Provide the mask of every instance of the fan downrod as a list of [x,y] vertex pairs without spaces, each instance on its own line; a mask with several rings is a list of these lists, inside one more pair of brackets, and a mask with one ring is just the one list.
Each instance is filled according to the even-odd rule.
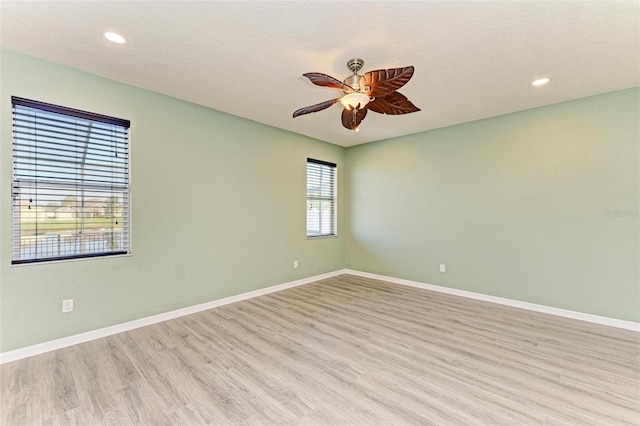
[[355,75],[362,68],[364,64],[364,60],[359,58],[353,58],[347,62],[347,66]]

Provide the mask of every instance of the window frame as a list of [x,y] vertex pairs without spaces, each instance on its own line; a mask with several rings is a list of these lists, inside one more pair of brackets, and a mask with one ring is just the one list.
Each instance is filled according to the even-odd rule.
[[[11,96],[12,114],[12,136],[11,223],[12,229],[11,234],[12,244],[11,265],[15,266],[118,256],[131,255],[131,181],[130,130],[131,124],[128,120],[34,100]],[[72,250],[71,254],[61,254],[59,248],[57,255],[37,254],[42,248],[36,240],[35,254],[30,256],[21,256],[23,229],[21,221],[24,200],[21,191],[23,187],[37,190],[38,184],[42,185],[49,191],[69,191],[69,196],[76,196],[77,191],[90,191],[113,196],[117,194],[122,196],[122,205],[118,207],[109,207],[110,197],[104,199],[103,214],[110,208],[121,210],[122,231],[120,237],[122,247],[108,248],[113,243],[115,225],[111,223],[107,230],[99,235],[104,238],[105,249],[85,252],[85,248]],[[109,154],[123,154],[127,157],[123,162],[106,161],[99,168],[113,167],[119,163],[124,168],[122,182],[104,177],[93,177],[92,182],[84,181],[84,171],[81,183],[77,180],[65,185],[62,181],[72,175],[72,171],[81,168],[77,166],[69,166],[70,161],[60,160],[61,165],[60,177],[51,177],[45,178],[37,176],[25,179],[18,170],[31,164],[35,167],[46,164],[46,159],[36,157],[19,162],[17,153],[29,145],[17,136],[18,120],[28,117],[26,113],[16,111],[19,106],[65,116],[66,120],[82,120],[90,122],[89,129],[96,123],[114,126],[113,132],[122,131],[117,135],[112,137],[113,148],[105,151]],[[85,245],[89,242],[85,237],[87,212],[83,201],[81,209],[76,206],[76,224],[71,228],[79,245]],[[63,136],[57,138],[38,134],[33,141],[33,149],[51,150],[64,141]],[[86,158],[92,138],[99,137],[91,133],[86,146],[84,154]],[[61,120],[61,127],[52,127],[53,131],[57,130],[62,131],[69,122]],[[55,121],[55,118],[45,116],[45,123]],[[67,151],[78,156],[79,150],[76,145],[75,150]],[[107,156],[101,155],[96,161],[104,162]],[[36,205],[36,224],[38,221],[38,208],[43,208]],[[67,146],[74,141],[78,139],[67,139]],[[38,125],[24,126],[24,129],[31,129]],[[108,241],[109,230],[113,239]],[[95,173],[99,169],[88,169]],[[85,170],[84,157],[82,170]],[[75,189],[68,189],[75,185]],[[50,137],[49,141],[43,140]]]
[[[306,234],[307,239],[313,239],[331,237],[336,237],[338,234],[337,212],[338,208],[337,204],[338,198],[337,190],[338,186],[338,168],[336,163],[316,159],[308,157],[306,164],[306,173],[307,195],[306,201],[307,205]],[[309,164],[314,164],[318,166],[327,168],[331,171],[332,175],[330,179],[332,180],[331,197],[324,197],[320,196],[316,197],[311,197],[309,191],[309,185],[310,173]],[[332,226],[329,233],[322,233],[321,213],[319,217],[319,228],[320,233],[309,233],[309,220],[310,202],[313,201],[330,201],[331,209],[332,207],[330,222]]]

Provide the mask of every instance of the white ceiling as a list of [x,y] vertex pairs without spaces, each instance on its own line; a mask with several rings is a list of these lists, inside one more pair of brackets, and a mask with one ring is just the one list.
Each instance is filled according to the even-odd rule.
[[[640,85],[640,3],[636,1],[510,1],[402,1],[382,2],[360,1],[228,1],[0,1],[1,46],[249,119],[344,146],[348,146],[408,134]],[[365,59],[364,71],[415,65],[415,75],[400,91],[423,111],[401,116],[386,116],[370,112],[357,134],[341,127],[339,104],[318,113],[292,118],[295,109],[340,96],[338,90],[314,86],[300,75],[306,72],[322,72],[342,80],[350,74],[345,63],[354,56]],[[105,29],[119,32],[130,41],[125,45],[114,45],[100,36]],[[553,78],[549,85],[535,89],[529,83],[540,75]]]

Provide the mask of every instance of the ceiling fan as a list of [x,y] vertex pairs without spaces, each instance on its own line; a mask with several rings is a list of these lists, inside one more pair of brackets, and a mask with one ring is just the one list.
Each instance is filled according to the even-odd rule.
[[421,111],[404,96],[396,91],[410,80],[414,72],[413,66],[399,68],[375,70],[361,75],[357,74],[364,64],[363,59],[355,58],[348,61],[347,67],[354,73],[342,82],[328,75],[321,73],[308,73],[302,74],[315,85],[343,90],[344,96],[296,110],[293,114],[293,118],[303,115],[323,110],[338,102],[344,106],[342,113],[342,125],[349,130],[358,131],[360,124],[367,114],[367,109],[381,114],[398,115]]

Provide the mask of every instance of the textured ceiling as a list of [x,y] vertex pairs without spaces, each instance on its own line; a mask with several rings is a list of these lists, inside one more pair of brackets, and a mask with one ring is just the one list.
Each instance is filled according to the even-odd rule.
[[[260,122],[344,146],[355,145],[640,85],[640,2],[528,1],[499,2],[417,1],[370,2],[348,1],[283,2],[155,1],[1,1],[0,6],[0,43],[4,47]],[[295,109],[340,96],[338,90],[314,86],[300,75],[306,72],[323,72],[342,80],[350,74],[345,63],[354,56],[365,59],[363,71],[414,65],[416,74],[400,91],[423,111],[401,116],[385,116],[370,112],[356,134],[341,127],[339,104],[318,113],[292,118]],[[100,36],[105,29],[119,32],[130,41],[125,45],[113,45]],[[550,75],[552,83],[537,89],[530,85],[533,78]]]

